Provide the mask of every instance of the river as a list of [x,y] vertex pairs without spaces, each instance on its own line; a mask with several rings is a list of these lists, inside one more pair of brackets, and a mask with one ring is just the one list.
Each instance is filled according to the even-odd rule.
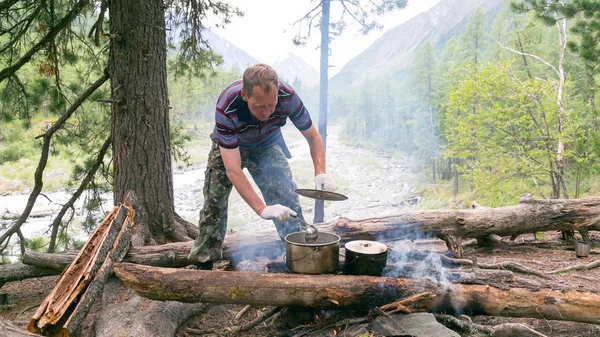
[[[376,152],[341,144],[339,137],[341,126],[328,127],[327,150],[327,166],[328,174],[332,175],[338,184],[338,192],[346,195],[349,200],[325,202],[325,221],[335,220],[340,217],[346,217],[354,220],[390,215],[398,212],[405,204],[407,199],[413,200],[417,177],[411,172],[410,164],[406,158],[394,158],[382,152]],[[173,179],[176,211],[184,218],[195,223],[203,201],[202,190],[205,168],[205,164],[196,164],[193,169],[175,171]],[[29,219],[22,227],[23,234],[27,238],[46,236],[52,217],[71,196],[67,191],[48,193],[38,197]],[[291,126],[285,126],[284,136],[292,154],[290,163],[298,188],[314,188],[313,172],[308,145],[299,132]],[[261,219],[251,210],[234,190],[230,198],[229,215],[229,229],[234,230],[274,230],[272,223]],[[5,224],[11,223],[10,218],[19,215],[26,205],[29,194],[0,196],[0,220]],[[300,196],[306,220],[313,219],[313,200]],[[84,196],[76,204],[75,220],[80,221],[87,216],[82,208]],[[71,235],[79,239],[85,239],[87,234],[76,225],[71,228]],[[103,207],[107,212],[112,206],[112,194],[105,194]],[[207,156],[209,148],[196,149]]]

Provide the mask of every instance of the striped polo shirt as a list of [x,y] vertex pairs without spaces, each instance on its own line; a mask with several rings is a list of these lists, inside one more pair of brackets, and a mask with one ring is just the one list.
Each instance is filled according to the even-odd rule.
[[292,121],[298,130],[303,131],[311,127],[312,121],[308,112],[300,98],[290,86],[279,80],[278,100],[275,110],[266,121],[262,122],[252,115],[247,104],[241,96],[242,80],[234,82],[222,92],[217,101],[215,117],[216,122],[215,131],[218,143],[222,147],[230,149],[239,147],[245,149],[260,149],[273,146],[282,141],[281,127],[285,125],[288,117]]

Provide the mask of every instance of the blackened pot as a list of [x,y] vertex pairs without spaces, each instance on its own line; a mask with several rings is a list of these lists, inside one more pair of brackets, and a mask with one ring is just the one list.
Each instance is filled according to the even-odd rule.
[[386,265],[388,252],[387,251],[387,246],[381,243],[374,241],[358,240],[345,243],[345,257],[344,270],[345,274],[354,275],[358,275],[381,276]]

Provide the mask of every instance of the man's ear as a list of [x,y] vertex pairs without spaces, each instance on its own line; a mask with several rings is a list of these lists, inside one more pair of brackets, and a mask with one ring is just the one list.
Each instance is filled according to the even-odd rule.
[[240,93],[241,92],[242,99],[246,102],[248,102],[248,97],[244,90],[245,89],[241,89]]

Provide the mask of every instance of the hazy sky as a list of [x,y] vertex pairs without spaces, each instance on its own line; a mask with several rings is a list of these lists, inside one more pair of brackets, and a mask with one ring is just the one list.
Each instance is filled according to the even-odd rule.
[[[313,29],[311,33],[311,40],[304,46],[293,46],[292,39],[296,34],[299,25],[291,26],[317,4],[315,0],[226,0],[239,8],[246,14],[241,18],[234,18],[232,23],[227,25],[225,29],[211,29],[217,34],[245,51],[260,62],[272,63],[276,60],[285,56],[289,51],[301,57],[318,71],[319,67],[319,52],[318,48],[320,35],[318,30]],[[424,11],[436,4],[441,0],[409,0],[406,7],[383,16],[379,21],[384,24],[384,29],[380,31],[372,31],[366,37],[357,32],[357,26],[349,26],[343,34],[335,39],[331,46],[330,66],[335,66],[329,69],[329,76],[333,75],[341,69],[343,65],[363,51],[386,31]],[[339,7],[339,2],[332,2],[332,12]]]

